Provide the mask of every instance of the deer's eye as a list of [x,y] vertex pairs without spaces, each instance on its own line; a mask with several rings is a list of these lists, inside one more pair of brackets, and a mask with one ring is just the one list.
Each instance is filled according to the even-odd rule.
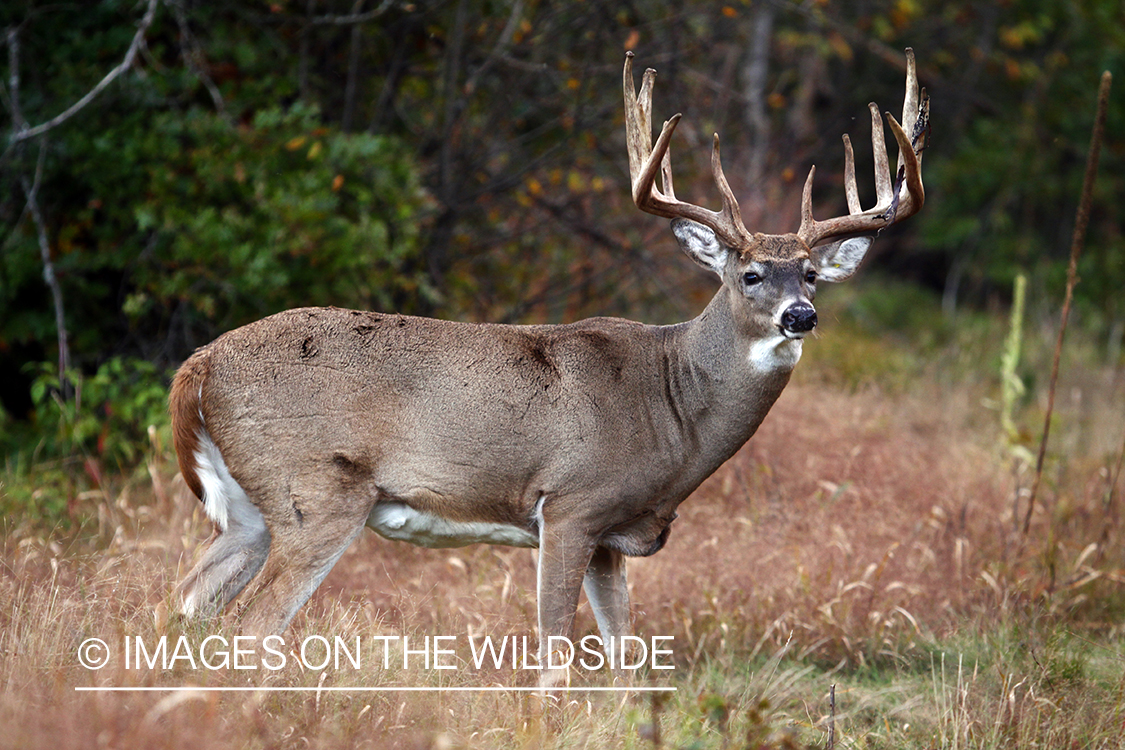
[[743,277],[743,281],[746,286],[753,286],[758,284],[763,280],[759,274],[752,272],[746,272]]
[[817,273],[813,270],[809,269],[806,274],[806,282],[810,284],[815,284],[817,277]]

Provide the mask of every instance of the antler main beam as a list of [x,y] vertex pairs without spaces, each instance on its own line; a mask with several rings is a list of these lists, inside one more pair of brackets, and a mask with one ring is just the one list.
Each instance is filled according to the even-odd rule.
[[875,166],[876,206],[864,212],[861,207],[855,175],[854,156],[849,136],[843,135],[845,154],[845,189],[849,214],[818,222],[812,216],[811,197],[815,166],[811,169],[803,189],[801,221],[797,234],[810,247],[837,236],[874,233],[918,212],[924,203],[925,197],[921,174],[921,161],[929,126],[929,99],[924,89],[919,91],[913,49],[906,48],[907,76],[901,127],[890,112],[886,113],[887,122],[900,150],[896,178],[892,183],[881,119],[877,105],[869,104],[872,122],[872,139]]
[[[718,134],[714,135],[711,163],[713,177],[723,199],[723,209],[717,212],[676,199],[673,187],[669,147],[671,137],[681,117],[678,113],[665,122],[654,148],[651,139],[651,100],[656,71],[650,68],[645,71],[639,95],[636,91],[632,70],[633,52],[626,52],[623,79],[627,141],[634,203],[643,211],[666,218],[686,218],[710,227],[724,244],[733,248],[745,247],[752,236],[743,224],[738,203],[722,170]],[[663,189],[657,188],[655,177],[660,171]]]

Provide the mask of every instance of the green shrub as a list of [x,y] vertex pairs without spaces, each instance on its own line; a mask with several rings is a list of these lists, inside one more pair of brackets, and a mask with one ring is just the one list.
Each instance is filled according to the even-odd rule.
[[6,454],[3,479],[0,483],[0,511],[10,520],[35,526],[67,526],[84,521],[96,512],[85,492],[131,476],[150,452],[169,444],[170,426],[166,405],[168,376],[144,360],[115,358],[104,363],[92,376],[73,371],[64,385],[52,364],[34,365],[38,373],[31,388],[35,409],[28,424],[7,420],[0,446]]

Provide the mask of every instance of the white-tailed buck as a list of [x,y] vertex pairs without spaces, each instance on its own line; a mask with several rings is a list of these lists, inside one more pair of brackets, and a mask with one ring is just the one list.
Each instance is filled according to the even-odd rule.
[[679,504],[752,436],[785,386],[817,319],[812,303],[818,281],[842,281],[853,274],[878,231],[918,211],[925,200],[919,167],[929,119],[926,93],[919,95],[913,53],[908,49],[903,125],[886,115],[900,152],[896,178],[889,170],[879,111],[871,104],[877,205],[864,212],[859,203],[851,146],[845,134],[845,187],[849,214],[821,222],[811,217],[812,170],[804,186],[801,224],[796,234],[768,235],[747,231],[722,169],[716,135],[710,164],[724,205],[719,213],[677,200],[673,192],[668,145],[680,115],[667,122],[653,148],[650,117],[654,71],[646,70],[638,97],[628,54],[624,66],[625,115],[633,200],[641,210],[667,218],[683,252],[721,278],[722,287],[697,319],[671,326],[652,326],[620,319],[596,318],[565,325],[516,326],[466,323],[330,308],[291,309],[228,333],[195,353],[177,372],[169,397],[181,474],[221,532],[175,592],[182,614],[218,613],[240,593],[241,629],[251,635],[280,634],[365,525],[389,538],[436,548],[485,543],[538,547],[538,622],[541,654],[549,636],[570,637],[580,590],[584,587],[605,643],[617,642],[631,630],[624,557],[653,555],[665,544]]

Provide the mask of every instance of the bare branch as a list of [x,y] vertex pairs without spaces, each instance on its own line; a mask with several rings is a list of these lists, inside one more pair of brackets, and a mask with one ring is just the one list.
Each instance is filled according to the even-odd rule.
[[179,29],[183,56],[189,70],[201,81],[208,92],[219,115],[226,117],[225,102],[219,89],[202,64],[204,53],[193,33],[192,33],[181,3],[174,0],[166,0],[166,4],[171,8]]
[[[9,61],[8,90],[5,98],[12,115],[12,132],[8,140],[8,149],[22,149],[22,143],[45,134],[68,120],[87,106],[115,80],[132,67],[155,15],[159,0],[148,0],[148,6],[122,62],[103,77],[101,81],[71,106],[53,118],[35,127],[29,127],[23,114],[20,99],[19,28],[11,26],[6,33]],[[45,220],[39,205],[38,194],[42,179],[47,145],[41,142],[33,181],[29,181],[26,175],[20,175],[20,183],[26,198],[26,209],[35,226],[45,282],[51,291],[56,319],[59,363],[59,378],[65,394],[68,390],[67,373],[70,367],[69,337],[66,325],[64,300],[51,255]]]
[[310,19],[311,24],[316,25],[356,25],[365,23],[374,20],[382,15],[393,6],[393,0],[384,0],[384,2],[374,9],[363,13],[358,13],[354,12],[346,15],[324,16],[314,17]]
[[[41,135],[62,124],[87,106],[106,88],[121,75],[131,68],[146,33],[154,18],[158,0],[148,0],[148,6],[122,62],[112,70],[84,96],[64,111],[50,120],[29,129],[21,114],[17,120],[15,113],[18,108],[18,89],[19,83],[18,68],[16,64],[10,65],[10,74],[11,86],[10,97],[15,106],[13,113],[13,120],[16,126],[15,131],[10,137],[10,143],[15,144]],[[9,29],[8,34],[9,54],[10,60],[14,56],[18,64],[18,37],[14,29]]]
[[42,260],[44,281],[51,290],[55,312],[58,342],[59,378],[65,393],[67,373],[70,368],[70,360],[67,327],[66,329],[63,295],[54,268],[50,253],[50,247],[44,220],[38,204],[37,195],[41,182],[46,151],[46,144],[41,142],[34,179],[30,184],[25,175],[21,175],[21,182],[26,198],[26,204],[36,229],[38,243]]
[[508,20],[496,44],[481,65],[469,76],[463,89],[467,94],[471,94],[475,89],[477,82],[488,69],[507,51],[522,16],[523,8],[523,0],[516,0],[513,4]]
[[[341,123],[341,129],[345,132],[351,132],[354,116],[358,83],[360,50],[361,28],[360,24],[354,24],[350,33],[348,60],[348,69],[345,90],[345,103]],[[365,0],[356,0],[353,6],[353,13],[357,15]]]
[[6,36],[9,60],[9,90],[6,97],[11,112],[13,125],[16,131],[26,129],[26,121],[23,117],[19,97],[20,82],[19,69],[19,32],[17,27],[12,27],[7,30]]

